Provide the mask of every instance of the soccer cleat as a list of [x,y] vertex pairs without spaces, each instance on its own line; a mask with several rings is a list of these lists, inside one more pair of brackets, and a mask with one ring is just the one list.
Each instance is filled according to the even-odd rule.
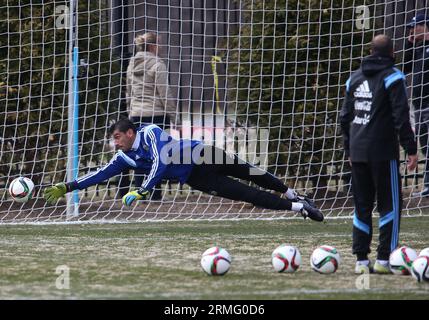
[[320,222],[324,220],[324,217],[320,210],[318,208],[310,206],[306,201],[298,201],[303,204],[303,208],[300,211],[301,214],[304,218],[305,219],[308,217],[313,220],[318,221]]
[[316,208],[315,202],[310,199],[310,198],[305,195],[301,195],[297,193],[296,194],[296,198],[291,200],[293,202],[297,202],[306,203],[310,206],[314,208]]
[[389,264],[384,265],[376,261],[373,268],[374,269],[374,273],[379,274],[390,274],[391,272],[389,266]]
[[374,271],[373,266],[372,266],[370,261],[369,264],[362,264],[358,262],[356,262],[355,270],[355,274],[362,274],[373,273]]
[[311,199],[306,196],[300,195],[297,196],[297,201],[301,202],[302,203],[306,203],[310,206],[314,208],[317,208],[315,204]]
[[429,187],[425,187],[422,191],[418,192],[416,192],[412,193],[412,197],[425,197],[429,196]]

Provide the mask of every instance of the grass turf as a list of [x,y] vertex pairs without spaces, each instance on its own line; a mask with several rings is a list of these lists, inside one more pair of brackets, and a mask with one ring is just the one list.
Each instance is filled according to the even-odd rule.
[[[164,222],[125,224],[43,225],[8,225],[0,226],[0,299],[255,299],[429,299],[429,283],[419,284],[410,276],[370,275],[370,290],[358,290],[355,284],[357,276],[353,274],[354,258],[351,253],[351,220],[328,220],[327,224],[296,220],[260,221],[243,220],[239,221]],[[418,251],[429,246],[429,217],[402,218],[400,242],[414,248]],[[207,276],[200,267],[201,252],[214,245],[225,247],[233,257],[231,270],[223,277]],[[271,266],[271,251],[283,242],[297,246],[301,250],[302,264],[295,274],[277,274]],[[322,244],[333,245],[339,250],[342,260],[338,272],[330,275],[320,275],[310,269],[309,259],[313,249]],[[60,290],[56,288],[56,268],[60,265],[67,265],[70,269],[70,289]],[[374,259],[378,233],[374,235],[372,259]]]

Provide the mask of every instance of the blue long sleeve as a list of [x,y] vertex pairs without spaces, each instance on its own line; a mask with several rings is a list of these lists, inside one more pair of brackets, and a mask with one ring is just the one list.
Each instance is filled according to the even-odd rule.
[[75,182],[75,188],[81,190],[109,179],[110,178],[119,174],[126,169],[136,167],[135,161],[133,160],[121,151],[118,151],[110,161],[109,163],[95,171],[88,174],[79,178]]
[[[187,180],[194,164],[191,158],[195,146],[200,145],[200,141],[188,140],[174,140],[168,133],[157,126],[153,125],[143,126],[137,130],[135,139],[131,148],[125,152],[120,150],[115,155],[108,164],[97,170],[79,178],[76,180],[67,184],[67,191],[81,190],[104,181],[129,169],[138,169],[140,174],[148,175],[141,187],[150,192],[162,179],[176,179],[183,183]],[[175,161],[178,160],[184,160],[185,158],[190,161]]]

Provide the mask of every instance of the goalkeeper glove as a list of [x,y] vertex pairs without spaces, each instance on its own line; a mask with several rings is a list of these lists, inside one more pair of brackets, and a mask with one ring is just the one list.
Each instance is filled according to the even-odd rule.
[[122,200],[123,204],[127,206],[131,206],[134,201],[137,200],[146,200],[149,196],[149,191],[148,191],[141,188],[140,189],[129,192],[124,196],[123,196]]
[[65,183],[59,183],[55,185],[50,187],[47,187],[44,192],[44,197],[47,202],[51,204],[55,203],[58,199],[64,196],[67,192],[67,187]]

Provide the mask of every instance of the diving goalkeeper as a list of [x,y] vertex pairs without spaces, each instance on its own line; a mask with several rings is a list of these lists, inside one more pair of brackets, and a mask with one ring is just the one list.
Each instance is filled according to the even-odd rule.
[[[309,198],[298,195],[295,190],[287,187],[275,176],[242,160],[236,156],[227,155],[222,149],[212,146],[205,145],[199,141],[182,139],[178,140],[173,139],[167,132],[152,124],[143,126],[137,129],[129,119],[122,119],[111,125],[109,132],[113,139],[117,152],[108,164],[97,170],[68,183],[59,183],[45,189],[44,196],[48,203],[53,203],[70,191],[81,190],[106,180],[126,170],[138,168],[146,173],[147,177],[139,189],[127,193],[122,199],[123,205],[130,206],[136,201],[149,199],[151,189],[163,179],[174,179],[195,189],[205,193],[234,200],[248,202],[257,207],[276,210],[288,210],[299,212],[303,217],[318,221],[323,221],[323,215]],[[263,188],[285,193],[285,198],[276,195],[244,184],[230,177],[233,177],[253,182]]]

